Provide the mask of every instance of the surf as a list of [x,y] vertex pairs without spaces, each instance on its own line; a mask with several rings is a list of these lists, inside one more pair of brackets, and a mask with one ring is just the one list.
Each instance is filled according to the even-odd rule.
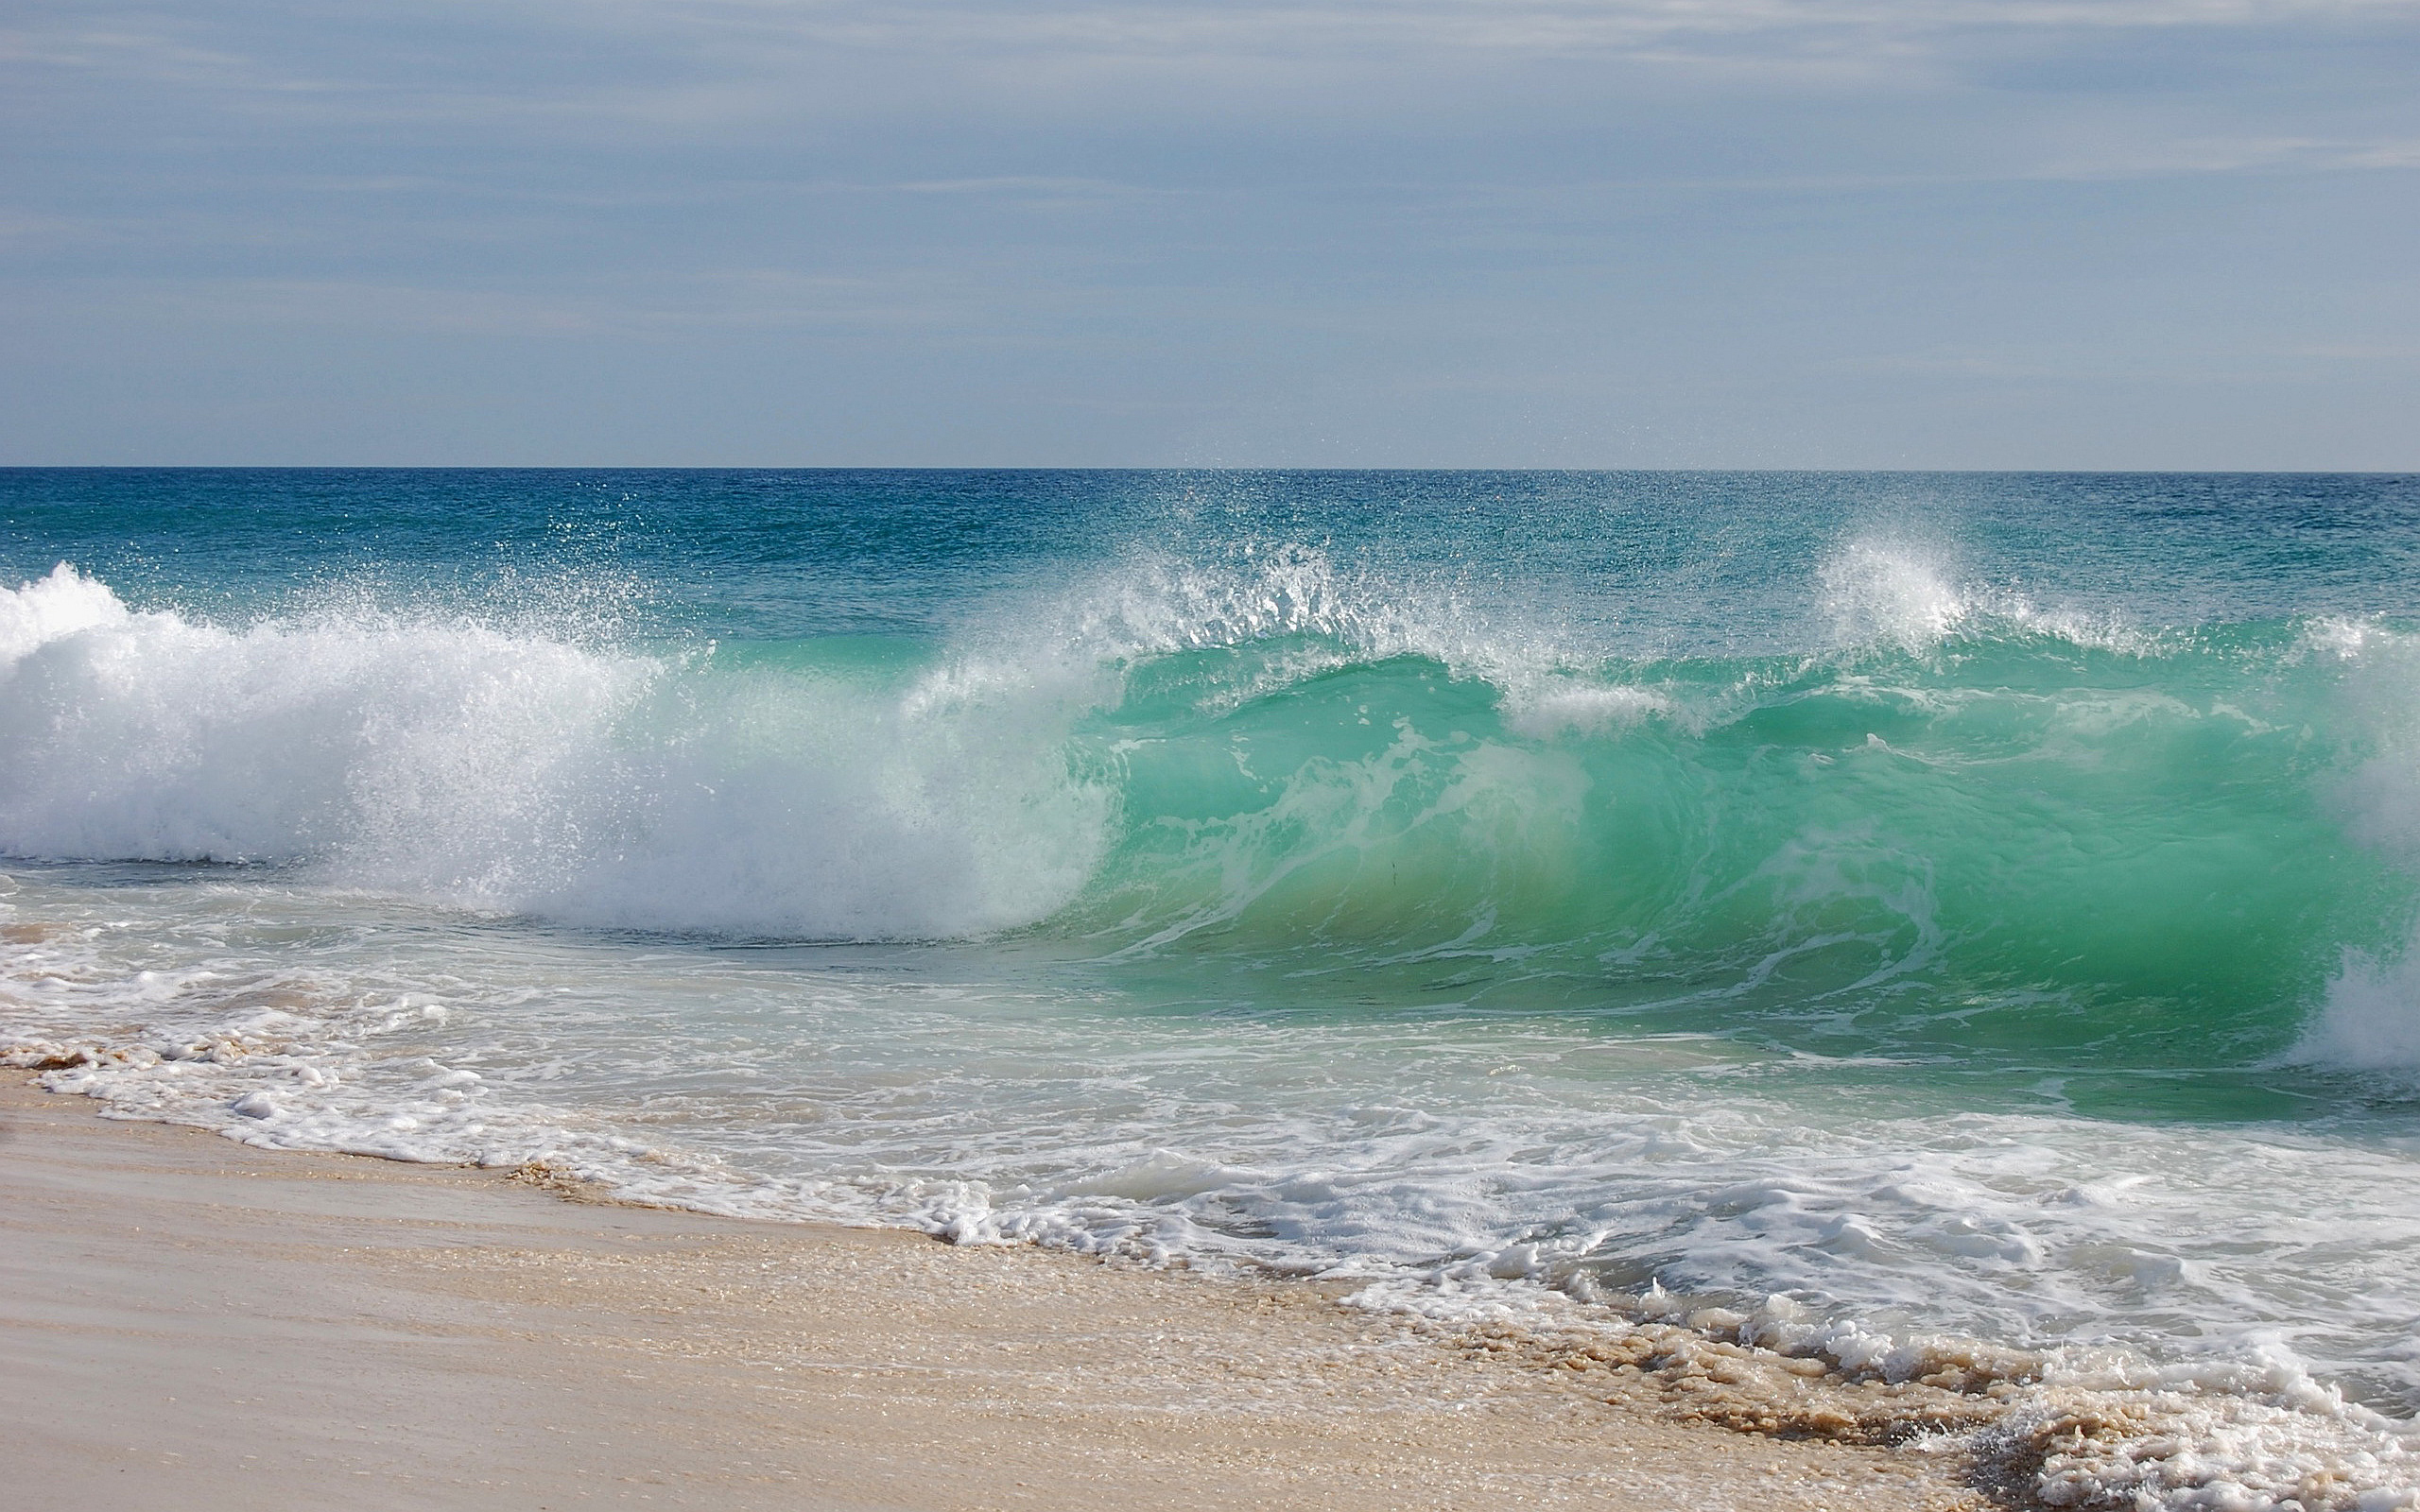
[[[1284,976],[1297,992],[1597,1014],[1635,1023],[1744,1031],[1797,1050],[2197,1066],[2286,1054],[2375,1063],[2398,1030],[2343,1026],[2396,1023],[2403,936],[2415,908],[2407,814],[2420,808],[2404,698],[2420,662],[2398,631],[2286,620],[2127,638],[1955,595],[1920,568],[1856,546],[1831,575],[1849,634],[1831,645],[1779,656],[1627,658],[1484,640],[1451,608],[1425,623],[1392,585],[1349,580],[1298,548],[1222,578],[1154,569],[1085,593],[1023,638],[631,644],[391,607],[223,626],[129,605],[67,564],[0,597],[0,851],[35,857],[205,861],[297,868],[326,884],[596,926],[780,939],[1052,938],[1146,973],[1174,960],[1247,979]],[[2333,1001],[2336,1029],[2303,1034],[2311,1007]]]
[[[354,476],[68,481],[164,491],[140,554],[114,547],[123,515],[69,499],[18,511],[59,545],[0,590],[0,994],[13,1058],[128,1115],[197,1121],[255,1143],[540,1168],[651,1202],[1355,1280],[1369,1305],[1502,1317],[1569,1306],[1687,1319],[1886,1374],[2024,1356],[2028,1412],[2118,1393],[2194,1445],[2192,1467],[2070,1455],[2042,1471],[2188,1501],[2217,1474],[2280,1487],[2318,1465],[2366,1489],[2404,1484],[2397,1445],[2420,1389],[2393,1311],[2407,1299],[2420,859],[2420,663],[2381,481],[1461,477],[1272,479],[598,476],[422,480]],[[336,493],[353,501],[339,560],[297,550]]]

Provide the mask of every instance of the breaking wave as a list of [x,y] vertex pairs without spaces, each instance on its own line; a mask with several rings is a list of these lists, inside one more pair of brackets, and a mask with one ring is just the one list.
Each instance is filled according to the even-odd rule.
[[405,610],[331,610],[226,627],[134,608],[69,566],[0,596],[0,851],[19,856],[211,861],[286,866],[327,885],[583,924],[761,937],[872,940],[1036,933],[1125,959],[1179,954],[1423,995],[1726,1022],[1754,1015],[1772,1037],[1810,1049],[1927,1054],[2015,1045],[2156,1065],[2288,1054],[2350,1066],[2413,1063],[2420,1036],[2406,955],[2420,798],[2409,700],[2420,657],[2382,628],[2279,622],[2141,636],[1955,591],[1936,566],[1864,543],[1839,553],[1823,577],[1840,638],[1790,656],[1620,658],[1490,623],[1447,594],[1350,576],[1297,548],[1210,572],[1155,561],[965,638],[644,644]]

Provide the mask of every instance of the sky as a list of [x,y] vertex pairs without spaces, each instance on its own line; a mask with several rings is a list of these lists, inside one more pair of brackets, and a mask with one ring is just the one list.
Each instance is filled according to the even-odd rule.
[[16,0],[0,14],[0,464],[1600,467],[2420,470],[2420,0]]

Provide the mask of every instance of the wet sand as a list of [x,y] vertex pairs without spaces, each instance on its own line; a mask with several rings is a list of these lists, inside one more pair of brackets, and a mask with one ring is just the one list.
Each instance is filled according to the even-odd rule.
[[0,1412],[9,1427],[5,1504],[34,1512],[106,1505],[218,1510],[557,1508],[607,1503],[720,1508],[1004,1508],[1098,1503],[1192,1508],[1981,1508],[1955,1453],[1768,1436],[1690,1422],[1609,1375],[1339,1307],[1316,1285],[1226,1281],[1032,1250],[950,1246],[908,1233],[746,1222],[569,1199],[490,1172],[253,1150],[201,1130],[101,1120],[88,1100],[43,1093],[13,1073],[0,1086]]

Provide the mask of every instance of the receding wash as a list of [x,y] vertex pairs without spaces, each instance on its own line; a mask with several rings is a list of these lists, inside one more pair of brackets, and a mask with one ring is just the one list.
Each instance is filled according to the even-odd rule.
[[645,1200],[1355,1279],[1373,1307],[1691,1313],[1858,1367],[1949,1349],[2023,1354],[2028,1389],[2159,1390],[2208,1471],[2068,1466],[2073,1495],[2171,1505],[2388,1507],[2420,1488],[2420,477],[2078,474],[247,471],[0,472],[0,1029],[17,1059],[128,1114],[211,1125],[259,1144],[554,1169]]

